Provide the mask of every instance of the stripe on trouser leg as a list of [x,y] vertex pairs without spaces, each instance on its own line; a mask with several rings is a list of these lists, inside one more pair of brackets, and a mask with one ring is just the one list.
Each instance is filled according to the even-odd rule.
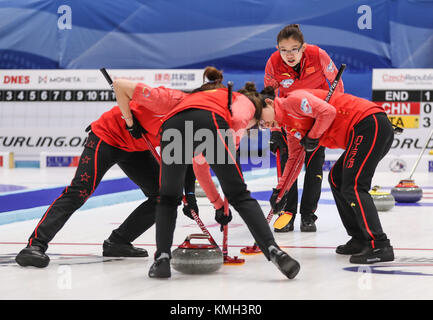
[[[64,192],[58,197],[55,200],[47,210],[45,214],[41,220],[36,227],[34,231],[34,239],[38,238],[37,237],[37,230],[42,223],[45,219],[50,211],[52,207],[56,202],[59,199],[65,194],[67,193],[68,187],[66,187]],[[31,238],[29,242],[29,244],[31,247],[33,238]]]
[[95,151],[94,170],[94,179],[92,189],[89,195],[89,198],[92,193],[93,193],[95,189],[96,181],[98,173],[97,167],[98,155],[99,148],[101,144],[102,140],[101,139],[98,143],[98,144]]
[[317,151],[320,147],[319,145],[313,152],[309,158],[306,165],[306,168],[308,168],[311,160],[314,156]]
[[377,137],[378,129],[378,125],[377,120],[375,115],[373,115],[373,116],[375,123],[375,130],[373,142],[369,151],[367,155],[361,165],[355,178],[355,184],[354,188],[356,197],[358,201],[362,215],[365,226],[368,233],[371,237],[373,240],[371,241],[372,247],[373,249],[374,247],[374,242],[375,238],[372,233],[368,225],[366,218],[364,209],[360,200],[359,194],[357,188],[358,190],[358,179],[365,164],[365,163],[370,156],[375,145]]

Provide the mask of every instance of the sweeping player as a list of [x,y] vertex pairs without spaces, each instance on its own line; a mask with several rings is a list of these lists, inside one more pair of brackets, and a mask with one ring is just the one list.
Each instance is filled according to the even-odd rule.
[[[300,270],[299,263],[278,247],[257,201],[251,197],[244,181],[240,167],[236,162],[235,155],[228,146],[233,141],[233,137],[223,135],[224,130],[228,130],[232,121],[230,112],[227,107],[228,95],[227,90],[222,83],[222,73],[217,70],[217,76],[209,79],[213,82],[204,84],[201,89],[181,101],[163,120],[161,138],[161,174],[160,201],[157,205],[156,218],[156,239],[157,249],[155,255],[155,261],[149,271],[149,276],[155,278],[166,278],[171,277],[170,259],[178,205],[181,203],[183,180],[187,166],[186,162],[193,157],[193,152],[198,151],[197,147],[206,141],[191,141],[186,138],[186,122],[193,122],[193,138],[199,130],[210,132],[214,140],[212,144],[205,154],[206,159],[217,176],[224,193],[230,203],[242,217],[267,259],[276,264],[283,274],[289,278],[294,278]],[[250,120],[249,125],[254,125],[258,116],[263,105],[258,95],[249,96],[255,103],[254,105],[245,95],[238,93],[233,93],[233,105],[240,103],[249,105]],[[173,146],[163,134],[176,132],[178,150],[184,156],[177,162],[166,161],[171,159],[165,159]],[[118,100],[121,111],[127,113],[129,108],[127,98],[122,103]],[[221,164],[216,160],[221,153],[225,157]],[[193,143],[190,154],[184,154],[189,148],[188,143]]]
[[274,194],[280,191],[282,183],[291,171],[297,168],[292,180],[288,185],[288,189],[299,174],[302,166],[296,166],[300,153],[313,151],[320,146],[345,150],[332,168],[329,175],[329,181],[341,220],[347,232],[351,238],[346,244],[338,246],[336,250],[338,254],[351,255],[350,263],[367,264],[394,260],[393,249],[388,238],[382,229],[377,210],[369,191],[371,187],[371,181],[378,163],[388,152],[392,144],[394,133],[392,126],[383,108],[370,101],[347,94],[335,92],[327,104],[324,100],[329,91],[318,89],[301,89],[290,92],[285,98],[266,99],[267,107],[263,109],[261,123],[265,127],[285,126],[287,130],[289,157],[281,180],[271,199],[275,198]]
[[[303,35],[298,24],[292,24],[284,27],[277,36],[277,50],[271,56],[266,64],[264,82],[265,87],[270,86],[274,88],[276,96],[284,97],[293,90],[305,88],[329,90],[328,82],[332,83],[338,71],[333,62],[325,51],[317,46],[305,43]],[[312,152],[307,152],[305,159],[305,173],[303,191],[300,206],[301,221],[300,230],[306,232],[316,232],[315,221],[317,217],[315,213],[320,196],[323,171],[322,169],[325,155],[325,148],[321,146]],[[287,161],[288,155],[287,138],[285,128],[271,129],[270,149],[275,155],[278,148],[280,152],[281,172]],[[285,199],[286,204],[283,210],[292,213],[292,218],[288,224],[281,229],[275,229],[275,232],[284,232],[293,231],[298,202],[298,193],[297,182],[296,180]],[[344,87],[341,80],[334,91],[343,93]]]
[[[134,114],[140,121],[135,121],[133,125],[126,127],[125,123],[134,118],[131,112],[129,118],[124,117],[117,106],[106,112],[96,121],[92,123],[90,131],[74,177],[71,183],[50,206],[41,219],[30,237],[27,246],[17,255],[16,260],[19,265],[26,266],[46,267],[49,263],[49,257],[45,254],[49,243],[60,230],[74,212],[84,204],[97,187],[104,175],[116,163],[132,181],[139,186],[148,199],[135,209],[128,217],[110,236],[103,244],[103,256],[144,257],[149,255],[146,250],[134,247],[131,243],[144,232],[154,224],[156,203],[159,192],[159,165],[153,157],[141,135],[145,133],[154,146],[159,146],[158,133],[154,129],[160,118],[164,114],[151,112],[141,106],[148,104],[165,105],[168,111],[188,95],[180,91],[162,87],[153,89],[143,84],[130,83],[134,86],[134,96],[129,105]],[[185,184],[194,186],[195,176],[188,175],[193,181]],[[198,212],[196,205],[191,201],[190,205]],[[143,93],[152,91],[152,95],[148,97]]]

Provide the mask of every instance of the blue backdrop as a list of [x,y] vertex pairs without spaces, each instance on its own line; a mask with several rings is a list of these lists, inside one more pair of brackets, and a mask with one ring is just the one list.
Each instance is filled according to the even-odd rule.
[[392,67],[419,68],[433,67],[433,0],[324,0],[221,0],[217,1],[197,0],[93,0],[0,0],[0,68],[99,68],[103,66],[107,68],[201,68],[212,65],[225,70],[225,79],[232,79],[239,87],[247,80],[255,81],[260,89],[263,85],[263,72],[267,59],[275,49],[277,32],[288,23],[299,23],[307,41],[325,49],[337,65],[345,62],[348,66],[343,77],[347,91],[371,99],[371,68],[388,68]]

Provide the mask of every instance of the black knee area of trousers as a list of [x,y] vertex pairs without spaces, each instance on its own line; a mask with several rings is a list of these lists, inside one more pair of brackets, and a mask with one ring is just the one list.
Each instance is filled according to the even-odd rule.
[[251,196],[250,191],[246,190],[244,190],[235,194],[225,195],[226,196],[229,203],[234,207],[235,207],[240,204],[244,201],[251,199]]
[[161,195],[159,198],[159,204],[165,206],[171,207],[172,206],[176,207],[180,205],[182,202],[182,197],[165,196]]
[[147,203],[156,205],[158,203],[159,197],[158,195],[153,195],[155,196],[149,196],[147,200],[146,201]]

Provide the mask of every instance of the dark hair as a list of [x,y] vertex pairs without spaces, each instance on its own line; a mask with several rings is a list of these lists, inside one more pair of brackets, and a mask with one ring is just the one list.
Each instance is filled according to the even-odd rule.
[[255,112],[254,117],[257,121],[260,120],[262,112],[264,106],[263,104],[263,100],[261,94],[257,92],[256,85],[252,82],[246,82],[243,88],[241,88],[238,92],[243,94],[254,104],[255,108]]
[[263,99],[269,98],[270,99],[274,100],[275,98],[275,90],[272,86],[268,86],[264,88],[260,93],[261,94]]
[[216,89],[221,88],[227,88],[222,84],[223,78],[223,72],[211,66],[209,66],[205,68],[203,75],[203,85],[200,87],[193,90],[192,93],[208,90]]
[[303,33],[302,33],[298,24],[290,24],[281,29],[277,37],[277,44],[279,44],[281,40],[292,38],[298,41],[302,44],[304,43],[304,38]]

